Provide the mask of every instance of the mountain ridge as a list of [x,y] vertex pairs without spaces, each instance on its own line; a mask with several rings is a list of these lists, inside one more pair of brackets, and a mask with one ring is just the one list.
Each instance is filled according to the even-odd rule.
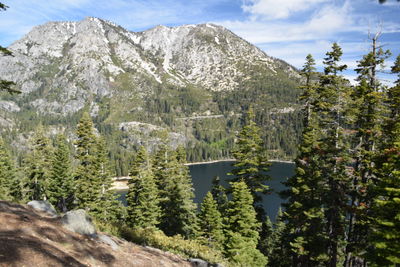
[[[229,151],[233,146],[234,135],[241,123],[240,116],[249,105],[254,105],[259,120],[268,120],[273,126],[272,131],[279,132],[288,127],[287,119],[279,119],[283,116],[289,117],[296,113],[297,84],[300,78],[297,70],[283,61],[272,57],[227,29],[214,24],[186,25],[173,27],[159,26],[140,32],[131,32],[114,23],[92,17],[76,22],[50,22],[35,27],[24,37],[10,45],[9,49],[14,53],[14,57],[0,57],[0,78],[15,81],[23,93],[19,96],[8,96],[3,94],[0,108],[6,114],[0,121],[5,129],[14,129],[26,133],[33,130],[39,122],[52,127],[66,129],[71,133],[79,115],[84,109],[89,111],[100,131],[118,135],[123,146],[130,147],[148,143],[154,146],[161,141],[158,133],[162,128],[171,133],[173,146],[181,144],[192,149],[193,160],[229,157]],[[287,137],[282,141],[278,141],[279,135],[293,136],[293,128],[287,133],[277,134],[271,142],[286,142]],[[122,131],[122,123],[138,126],[136,130]],[[271,118],[281,110],[291,110],[280,118]],[[148,136],[144,136],[142,129],[145,124],[154,125],[145,130]],[[288,154],[279,146],[273,149],[283,155]]]

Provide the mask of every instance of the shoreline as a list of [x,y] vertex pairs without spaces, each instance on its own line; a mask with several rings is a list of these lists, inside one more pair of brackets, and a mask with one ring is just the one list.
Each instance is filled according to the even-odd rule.
[[284,160],[276,159],[273,159],[269,160],[269,162],[273,162],[286,163],[295,164],[295,162],[294,161]]
[[[128,189],[127,182],[128,181],[120,181],[114,180],[113,183],[112,189],[118,192],[122,191],[126,191]],[[234,159],[223,159],[219,160],[216,160],[200,162],[187,163],[184,165],[189,166],[196,165],[209,164],[221,162],[233,162],[236,160]],[[272,159],[268,161],[272,163],[274,162],[285,163],[291,164],[294,164],[294,161],[288,161],[276,159]]]
[[188,166],[195,165],[208,164],[222,162],[232,162],[236,160],[234,159],[221,159],[219,160],[215,160],[200,162],[196,162],[186,163],[183,165]]
[[[221,162],[232,162],[237,161],[234,159],[219,159],[221,160],[216,160],[200,162],[197,162],[187,163],[183,165],[189,166],[194,165],[209,164]],[[271,162],[288,163],[293,164],[296,162],[287,160],[273,159],[271,159],[267,162]]]

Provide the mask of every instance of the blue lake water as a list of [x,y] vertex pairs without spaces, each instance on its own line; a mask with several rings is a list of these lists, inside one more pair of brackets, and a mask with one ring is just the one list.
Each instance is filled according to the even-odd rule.
[[[216,162],[214,163],[198,164],[189,166],[190,173],[192,177],[193,185],[195,192],[195,197],[194,201],[197,203],[201,203],[206,194],[212,188],[212,181],[215,176],[219,176],[223,186],[228,186],[227,179],[231,177],[227,175],[232,169],[232,162]],[[273,162],[268,173],[271,178],[266,184],[270,186],[271,192],[270,194],[263,196],[263,206],[270,218],[274,221],[279,208],[284,200],[279,197],[278,192],[286,188],[281,183],[294,174],[294,163]],[[120,199],[121,201],[125,202],[125,194],[127,193],[122,191]]]
[[[215,163],[202,164],[196,165],[192,165],[189,167],[192,178],[195,191],[195,203],[201,203],[205,195],[212,188],[212,180],[215,176],[219,176],[224,186],[228,185],[227,179],[232,178],[226,174],[232,170],[232,162],[217,162]],[[273,162],[269,169],[268,175],[272,178],[266,184],[272,189],[270,194],[263,196],[263,205],[265,210],[272,220],[274,220],[281,204],[284,200],[279,197],[278,192],[286,188],[281,182],[285,181],[294,174],[294,163]]]

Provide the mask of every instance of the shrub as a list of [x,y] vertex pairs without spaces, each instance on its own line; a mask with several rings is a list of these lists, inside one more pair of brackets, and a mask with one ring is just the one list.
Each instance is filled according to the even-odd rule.
[[228,260],[223,257],[222,252],[201,244],[195,240],[185,240],[182,236],[178,235],[170,237],[165,235],[161,230],[150,228],[135,228],[135,229],[123,227],[120,233],[122,237],[131,242],[137,243],[137,244],[150,246],[182,256],[186,258],[199,258],[214,264],[219,263],[225,266],[231,266],[232,264],[228,262]]

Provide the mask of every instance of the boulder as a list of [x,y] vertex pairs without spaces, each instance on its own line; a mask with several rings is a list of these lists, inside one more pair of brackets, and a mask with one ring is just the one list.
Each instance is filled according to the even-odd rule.
[[92,236],[96,236],[96,230],[94,225],[90,217],[86,212],[85,210],[81,209],[77,210],[73,210],[66,213],[65,214],[61,219],[63,226],[69,230],[77,233]]
[[190,260],[189,258],[189,262],[190,262],[192,266],[197,267],[207,267],[209,266],[208,262],[204,261],[205,260],[195,258],[191,258]]
[[28,202],[27,205],[30,206],[36,210],[42,211],[45,212],[53,217],[57,217],[58,216],[57,212],[52,205],[48,201],[44,201],[35,200]]
[[99,241],[108,245],[114,250],[117,250],[119,246],[118,247],[117,243],[108,236],[103,234],[99,234],[98,237]]

